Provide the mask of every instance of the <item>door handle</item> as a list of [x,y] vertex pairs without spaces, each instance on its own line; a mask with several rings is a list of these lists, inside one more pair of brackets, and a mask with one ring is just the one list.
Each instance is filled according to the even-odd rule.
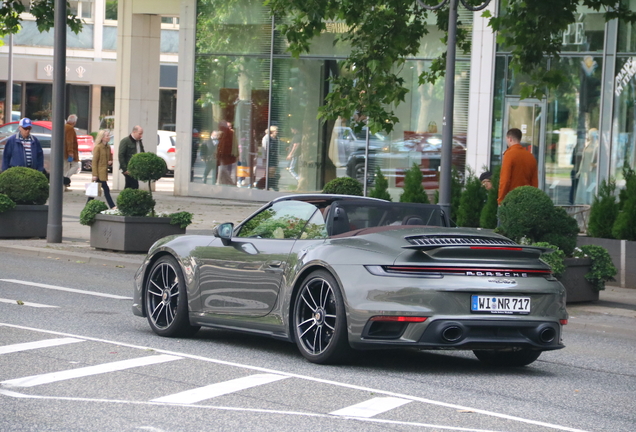
[[274,260],[275,261],[271,261],[267,262],[267,266],[271,268],[280,268],[282,265],[282,261]]

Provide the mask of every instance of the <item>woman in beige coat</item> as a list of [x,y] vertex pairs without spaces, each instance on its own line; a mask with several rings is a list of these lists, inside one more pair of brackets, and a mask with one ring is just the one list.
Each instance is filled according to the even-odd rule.
[[[110,129],[103,129],[98,132],[93,150],[92,171],[92,181],[100,183],[106,200],[108,205],[111,209],[116,208],[111,196],[107,181],[108,179],[108,167],[112,165],[113,160],[110,145],[108,144],[110,137]],[[89,196],[88,201],[92,200],[94,198]]]

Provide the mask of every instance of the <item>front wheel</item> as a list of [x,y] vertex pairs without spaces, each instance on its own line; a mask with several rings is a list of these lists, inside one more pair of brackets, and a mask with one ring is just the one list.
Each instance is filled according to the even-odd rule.
[[346,359],[352,351],[348,341],[345,309],[342,295],[339,287],[334,277],[326,271],[320,270],[310,274],[303,282],[294,302],[293,325],[293,330],[296,343],[302,355],[313,363],[324,364],[331,364],[340,362]]
[[184,337],[193,335],[199,330],[201,326],[192,326],[189,321],[186,289],[185,282],[180,266],[172,256],[163,256],[154,264],[146,281],[145,294],[146,315],[151,328],[157,335],[168,337]]
[[522,367],[528,365],[537,360],[541,353],[541,351],[526,349],[520,349],[511,351],[487,350],[474,350],[473,352],[480,361],[490,366],[513,367]]

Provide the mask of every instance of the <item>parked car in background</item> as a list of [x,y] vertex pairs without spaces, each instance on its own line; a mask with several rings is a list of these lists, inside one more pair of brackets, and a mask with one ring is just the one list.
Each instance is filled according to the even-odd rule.
[[[51,147],[52,125],[52,121],[45,121],[33,120],[31,134],[37,138],[42,146],[44,157],[44,166],[45,170],[50,172],[50,155]],[[18,121],[14,121],[0,126],[0,159],[4,151],[4,146],[7,139],[18,132]],[[78,149],[80,153],[80,159],[81,161],[83,151],[85,154],[89,147],[92,160],[92,154],[93,140],[92,136],[82,134],[78,136]]]
[[[435,189],[439,187],[439,169],[441,161],[441,147],[442,141],[441,134],[433,133],[423,134],[406,134],[403,140],[391,142],[381,147],[371,145],[369,149],[368,184],[373,184],[377,166],[379,166],[384,176],[395,181],[395,187],[403,187],[405,173],[412,167],[413,163],[420,167],[423,176],[422,184],[425,189]],[[351,154],[347,163],[346,175],[363,182],[364,177],[365,149],[358,149]],[[466,146],[462,141],[462,137],[453,137],[452,150],[452,166],[463,174],[465,169],[466,153]]]
[[[176,132],[166,131],[159,130],[157,138],[158,140],[156,154],[162,158],[166,163],[168,170],[168,174],[174,174],[176,158],[175,159],[176,153]],[[89,171],[92,169],[92,151],[94,143],[89,153],[83,156],[82,157],[82,170]],[[111,154],[114,154],[114,146],[115,140],[112,134],[109,143],[111,150]],[[109,167],[109,171],[112,172],[112,167]]]
[[163,130],[158,130],[158,141],[156,153],[159,156],[166,162],[168,173],[174,175],[175,166],[176,160],[176,132]]

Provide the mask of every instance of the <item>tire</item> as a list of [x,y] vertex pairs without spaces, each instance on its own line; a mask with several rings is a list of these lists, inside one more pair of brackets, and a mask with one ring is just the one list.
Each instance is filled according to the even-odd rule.
[[200,328],[200,326],[192,326],[189,321],[187,295],[184,279],[181,269],[176,260],[171,256],[163,256],[154,263],[146,280],[144,293],[147,319],[151,328],[156,334],[166,337],[185,337],[194,335]]
[[512,351],[486,350],[474,350],[473,352],[480,361],[490,366],[511,367],[521,367],[526,366],[537,360],[541,353],[541,351],[526,349],[519,349]]
[[348,342],[346,316],[343,298],[338,284],[333,276],[326,271],[320,270],[312,273],[305,278],[295,299],[292,319],[294,339],[302,355],[312,363],[323,364],[332,364],[344,361],[351,355],[352,350]]

